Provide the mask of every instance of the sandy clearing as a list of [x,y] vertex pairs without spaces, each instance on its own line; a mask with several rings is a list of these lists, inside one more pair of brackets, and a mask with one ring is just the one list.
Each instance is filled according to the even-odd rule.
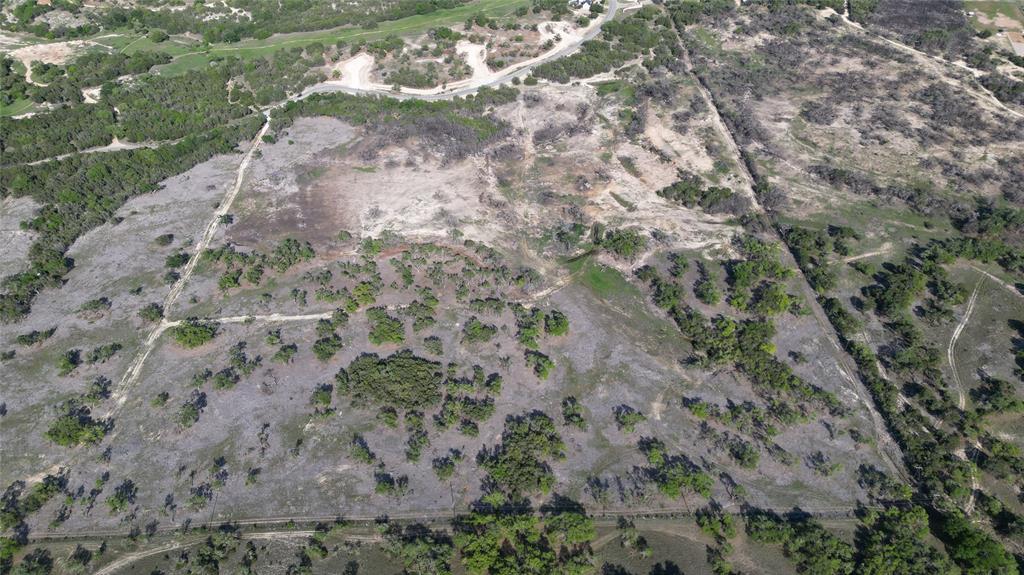
[[82,89],[83,98],[85,103],[98,103],[100,97],[101,87],[96,87],[92,88],[86,88]]
[[[569,22],[545,22],[538,26],[541,36],[541,43],[551,40],[555,43],[550,49],[533,58],[519,62],[500,70],[491,71],[486,63],[486,51],[484,47],[466,42],[460,42],[457,46],[458,51],[465,54],[468,63],[473,70],[473,74],[469,78],[426,89],[401,87],[397,93],[419,96],[437,95],[454,90],[463,89],[472,89],[491,84],[520,70],[532,66],[576,45],[580,44],[592,33],[598,30],[604,19],[593,20],[586,28],[576,28]],[[303,91],[303,95],[316,92],[318,86],[331,86],[364,91],[394,92],[393,86],[371,81],[370,72],[375,59],[371,54],[361,53],[336,65],[335,69],[341,73],[341,79],[327,81],[310,87]]]
[[26,46],[13,50],[9,53],[10,57],[21,62],[26,68],[26,81],[38,85],[44,85],[32,80],[31,75],[31,63],[37,61],[49,64],[56,64],[61,65],[66,63],[85,49],[98,44],[92,41],[77,40],[58,42]]
[[478,80],[489,78],[491,73],[486,63],[486,47],[481,44],[475,44],[462,40],[457,43],[456,48],[456,52],[462,55],[472,70],[471,79]]
[[337,85],[358,90],[371,90],[375,89],[375,85],[370,82],[370,71],[374,63],[374,57],[367,53],[363,52],[351,58],[335,65],[334,70],[339,72],[341,79],[327,82]]

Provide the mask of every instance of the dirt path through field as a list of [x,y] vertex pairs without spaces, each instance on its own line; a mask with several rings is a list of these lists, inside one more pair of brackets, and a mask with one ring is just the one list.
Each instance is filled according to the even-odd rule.
[[966,400],[964,388],[956,363],[955,352],[955,346],[967,324],[973,312],[979,291],[984,279],[978,281],[968,300],[964,315],[960,322],[956,327],[947,346],[947,357],[954,382],[957,388],[958,398],[958,407],[962,412],[965,408]]
[[[947,66],[951,66],[971,74],[974,79],[984,75],[983,71],[973,68],[962,62],[954,62],[938,56],[932,55],[867,29],[862,25],[849,19],[846,13],[838,14],[844,23],[867,34],[877,38],[900,50],[933,63]],[[948,83],[977,97],[988,100],[996,106],[1006,112],[1019,118],[1024,118],[1024,114],[1008,107],[990,91],[979,85],[980,91],[965,86],[961,83],[956,83],[948,79],[943,79]]]
[[[270,125],[269,113],[262,127],[252,142],[237,170],[235,181],[215,211],[194,251],[192,256],[182,271],[180,277],[174,284],[164,299],[163,306],[165,315],[169,314],[193,274],[201,256],[209,246],[218,228],[222,216],[227,214],[244,181],[245,174]],[[145,361],[163,332],[178,323],[162,319],[160,323],[151,331],[113,393],[114,405],[105,417],[113,417],[127,401],[127,393],[133,386],[141,373]]]
[[[837,368],[847,385],[843,389],[854,396],[867,411],[878,443],[878,454],[897,474],[906,479],[907,475],[903,467],[902,450],[890,434],[884,420],[875,407],[873,399],[862,381],[856,376],[858,372],[852,359],[840,344],[834,328],[828,319],[818,300],[818,295],[810,286],[804,275],[800,272],[800,289],[807,304],[820,329],[834,349]],[[739,147],[731,131],[719,114],[717,104],[701,77],[695,71],[686,48],[680,43],[685,68],[694,78],[699,93],[706,103],[714,126],[721,136],[729,152],[736,160],[741,176],[747,184],[744,191],[756,212],[765,213],[753,189],[755,180],[747,168]],[[787,245],[778,234],[774,233],[776,239],[783,248],[784,264],[799,269]]]

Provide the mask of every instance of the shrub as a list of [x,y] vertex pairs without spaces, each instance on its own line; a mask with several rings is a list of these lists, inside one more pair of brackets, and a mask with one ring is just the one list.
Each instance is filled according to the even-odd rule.
[[647,241],[637,229],[626,229],[624,230],[612,230],[606,233],[601,243],[601,246],[612,253],[619,258],[633,260],[645,249]]
[[164,310],[163,306],[154,302],[148,304],[139,310],[138,315],[141,319],[151,322],[157,322],[164,318]]
[[620,405],[614,409],[614,414],[618,429],[631,433],[635,430],[635,426],[639,423],[647,420],[646,416],[627,405]]
[[204,322],[193,317],[185,320],[178,325],[171,328],[170,331],[172,338],[181,346],[189,349],[198,347],[210,341],[216,337],[218,330],[217,324],[212,322]]
[[527,366],[533,369],[534,373],[542,380],[546,379],[554,367],[554,362],[546,355],[540,352],[533,350],[527,350],[524,355]]
[[323,337],[315,341],[313,345],[313,352],[316,358],[322,362],[328,362],[343,346],[341,338],[337,334],[333,333],[326,337]]
[[463,328],[463,342],[472,344],[477,343],[485,343],[490,341],[497,332],[497,328],[494,325],[482,323],[476,316],[472,316],[465,324]]
[[567,317],[561,312],[557,310],[552,310],[545,315],[545,330],[548,335],[555,336],[561,336],[567,334],[569,330],[569,322]]
[[570,396],[562,400],[562,414],[564,424],[573,426],[585,431],[587,428],[587,423],[583,416],[583,408],[575,398]]
[[95,444],[102,440],[109,428],[109,422],[95,420],[91,417],[90,410],[84,406],[70,403],[65,407],[65,412],[56,419],[45,433],[46,438],[63,447],[72,447],[82,444]]
[[564,459],[564,445],[551,419],[542,412],[532,412],[516,417],[511,416],[506,420],[504,430],[501,436],[503,442],[488,452],[484,452],[481,465],[489,472],[491,478],[496,484],[513,493],[547,492],[553,486],[554,478],[546,459]]
[[371,325],[368,337],[369,341],[375,345],[381,345],[387,343],[403,343],[405,336],[404,329],[404,325],[401,320],[389,315],[384,308],[377,307],[368,309],[366,313]]

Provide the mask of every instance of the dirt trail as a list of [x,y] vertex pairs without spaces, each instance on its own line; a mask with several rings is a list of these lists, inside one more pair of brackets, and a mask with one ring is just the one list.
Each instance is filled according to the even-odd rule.
[[[898,49],[905,52],[941,65],[954,67],[971,74],[974,79],[984,75],[983,71],[973,68],[962,62],[954,62],[938,56],[932,55],[867,29],[860,24],[849,19],[846,13],[838,14],[844,23],[867,34],[877,38]],[[990,91],[980,85],[980,91],[966,86],[961,83],[955,82],[949,79],[944,79],[945,82],[980,98],[988,100],[999,108],[1008,113],[1019,118],[1024,118],[1024,114],[1008,107]],[[828,12],[835,13],[830,8]]]
[[960,322],[956,327],[953,333],[947,348],[947,357],[958,395],[958,408],[963,412],[966,403],[964,387],[957,368],[954,349],[957,342],[968,322],[973,312],[979,291],[983,280],[979,280],[969,298],[964,315]]
[[[171,288],[164,300],[163,306],[165,314],[169,314],[173,306],[183,291],[185,286],[190,279],[202,254],[208,247],[219,226],[221,216],[227,214],[243,183],[246,171],[270,124],[268,114],[263,126],[252,142],[237,170],[235,182],[215,211],[192,255],[182,272],[180,277]],[[115,415],[127,400],[127,393],[138,379],[145,361],[162,333],[178,323],[163,319],[149,334],[113,393],[114,406],[107,414],[107,418]]]
[[849,263],[881,255],[887,255],[892,251],[893,247],[891,242],[886,242],[881,246],[875,250],[852,256],[842,259],[843,263]]
[[[858,373],[850,356],[840,344],[835,330],[818,301],[818,294],[811,288],[804,275],[800,273],[800,288],[804,298],[822,332],[836,351],[834,355],[839,372],[848,385],[846,389],[855,396],[868,412],[879,446],[878,453],[898,475],[906,479],[907,475],[902,465],[903,459],[902,450],[890,434],[884,420],[874,405],[873,399],[861,380],[854,375]],[[753,210],[760,213],[765,212],[753,190],[754,178],[747,168],[733,134],[719,114],[717,104],[702,79],[694,70],[688,50],[679,42],[685,68],[694,78],[698,91],[707,104],[713,124],[722,137],[730,154],[736,159],[740,174],[747,184],[744,188],[744,192],[751,201]],[[783,253],[786,265],[799,269],[786,243],[775,233],[776,239],[784,249]]]
[[995,283],[1009,292],[1019,299],[1024,299],[1024,294],[1021,294],[1016,287],[1008,283],[988,272],[972,264],[968,267],[982,274],[989,279],[995,282]]
[[[192,546],[205,541],[206,537],[197,538],[169,543],[151,549],[134,552],[123,556],[106,566],[95,572],[94,575],[111,575],[145,558]],[[242,535],[240,539],[253,541],[303,538],[310,537],[318,533],[312,530],[284,530],[247,533]],[[374,543],[383,540],[379,535],[365,535],[345,534],[342,538],[347,541],[352,541],[364,543]]]
[[483,87],[495,85],[525,74],[537,65],[571,54],[585,42],[597,36],[604,23],[612,19],[618,10],[617,0],[611,0],[603,18],[596,19],[583,29],[574,29],[571,24],[564,22],[551,22],[539,24],[543,41],[549,39],[556,40],[552,48],[536,57],[517,63],[500,70],[491,71],[484,60],[474,66],[474,60],[485,57],[479,50],[470,50],[467,59],[474,71],[471,77],[432,88],[425,89],[402,87],[396,92],[392,86],[373,82],[368,75],[374,59],[370,54],[362,53],[341,63],[334,68],[342,72],[342,78],[323,82],[307,88],[295,99],[301,100],[315,93],[338,91],[360,94],[364,93],[383,94],[393,96],[420,97],[426,99],[448,98],[471,93]]
[[142,148],[156,148],[165,145],[172,145],[182,140],[183,138],[173,140],[161,141],[127,142],[122,142],[115,135],[110,144],[88,148],[37,160],[23,164],[31,166],[56,161],[77,155],[109,152]]
[[[963,383],[960,377],[955,357],[955,346],[972,315],[980,288],[984,280],[982,277],[977,283],[968,300],[964,315],[954,331],[947,347],[947,357],[954,382],[957,388],[958,400],[958,407],[962,412],[966,406],[966,396]],[[972,486],[969,498],[964,507],[964,514],[970,516],[975,506],[975,493],[980,489],[976,470],[972,470],[971,478]],[[965,460],[970,460],[962,449],[958,454]],[[980,445],[975,441],[975,448],[980,450]]]
[[183,541],[170,543],[151,549],[128,554],[123,556],[106,566],[95,572],[94,575],[110,575],[142,559],[196,544],[203,539],[195,539],[197,540]]

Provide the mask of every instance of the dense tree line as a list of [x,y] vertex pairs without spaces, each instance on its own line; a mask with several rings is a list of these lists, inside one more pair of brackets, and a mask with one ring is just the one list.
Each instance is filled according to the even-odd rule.
[[[479,142],[487,141],[503,130],[503,125],[496,119],[483,115],[489,108],[515,101],[519,92],[514,88],[504,86],[496,89],[483,88],[470,97],[441,101],[428,101],[416,99],[398,99],[349,95],[341,93],[316,94],[297,102],[291,101],[273,114],[272,128],[276,131],[281,131],[299,117],[320,115],[336,117],[357,125],[385,126],[395,124],[418,124],[424,127],[440,127],[444,121],[453,129],[464,128]],[[446,134],[439,134],[440,139]]]
[[470,573],[498,575],[560,573],[585,573],[593,570],[590,543],[597,536],[592,520],[588,517],[582,507],[557,497],[551,504],[541,507],[542,515],[537,517],[528,507],[520,505],[498,510],[486,508],[456,518],[454,525],[454,543],[459,550],[462,563]]
[[120,206],[131,197],[154,190],[159,182],[217,154],[233,151],[238,142],[253,137],[262,122],[261,116],[253,115],[229,125],[186,137],[179,142],[150,149],[140,149],[73,156],[39,165],[10,167],[0,170],[0,187],[4,195],[29,196],[43,205],[36,216],[24,225],[39,235],[29,252],[29,269],[3,280],[4,293],[0,295],[0,321],[11,322],[28,313],[32,299],[43,288],[60,286],[64,276],[74,264],[64,254],[75,240],[89,230],[108,221]]
[[0,152],[3,156],[3,163],[7,165],[33,161],[94,147],[108,145],[111,141],[116,125],[113,107],[104,103],[88,106],[63,107],[46,114],[37,114],[25,119],[0,118]]
[[[454,8],[464,3],[459,0],[393,0],[377,5],[363,5],[347,10],[328,0],[304,0],[279,4],[263,2],[259,0],[236,0],[231,7],[247,11],[252,18],[236,17],[229,11],[216,5],[199,6],[180,11],[156,10],[141,6],[131,7],[114,7],[104,12],[99,21],[108,30],[127,26],[162,29],[172,34],[189,33],[201,34],[205,42],[236,42],[244,38],[265,39],[273,34],[327,29],[347,25],[372,26],[379,22],[432,13],[438,10]],[[210,17],[217,14],[221,17]]]

